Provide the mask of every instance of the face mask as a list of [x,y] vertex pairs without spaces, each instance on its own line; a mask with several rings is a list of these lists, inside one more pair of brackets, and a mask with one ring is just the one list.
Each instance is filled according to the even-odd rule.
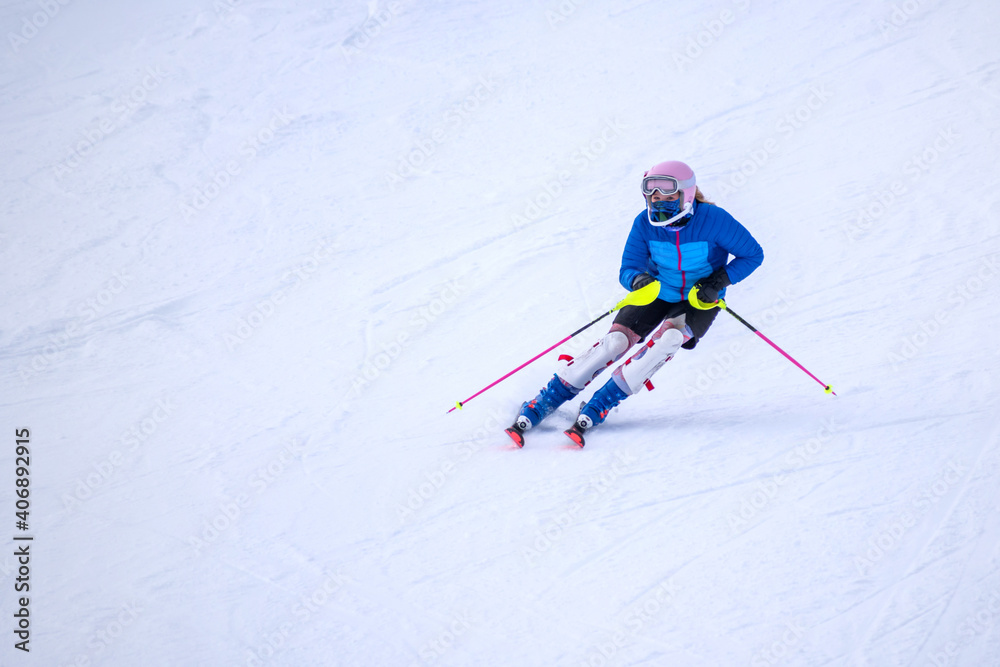
[[677,215],[680,211],[680,204],[679,200],[669,200],[665,201],[652,202],[649,207],[650,211],[651,219],[657,222],[664,222]]
[[682,208],[680,204],[680,200],[652,202],[647,200],[647,213],[650,224],[656,226],[683,227],[689,220],[690,216],[693,212],[693,203],[687,206]]

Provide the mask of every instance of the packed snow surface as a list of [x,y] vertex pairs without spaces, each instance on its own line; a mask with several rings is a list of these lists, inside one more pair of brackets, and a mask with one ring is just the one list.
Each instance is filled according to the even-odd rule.
[[[1000,433],[997,392],[1000,260],[1000,61],[1000,5],[988,2],[582,2],[349,2],[228,0],[145,3],[10,0],[0,10],[4,41],[0,72],[3,470],[0,492],[8,546],[0,557],[2,665],[368,665],[1000,666]],[[704,192],[744,224],[765,248],[765,264],[726,295],[732,308],[838,392],[836,398],[724,312],[695,351],[683,351],[576,449],[562,434],[578,407],[567,403],[516,450],[501,430],[551,376],[559,353],[579,354],[606,332],[610,317],[449,415],[450,407],[604,312],[625,295],[616,274],[645,168],[671,158],[692,164]],[[16,528],[17,475],[30,480],[28,527]],[[20,597],[28,597],[30,653],[16,649]],[[30,535],[30,592],[18,592],[19,549]],[[27,430],[28,473],[16,473],[16,440]]]

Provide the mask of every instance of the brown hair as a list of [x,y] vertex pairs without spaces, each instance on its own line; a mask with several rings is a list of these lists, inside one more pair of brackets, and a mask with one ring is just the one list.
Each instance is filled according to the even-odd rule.
[[714,203],[705,196],[702,192],[699,187],[696,186],[696,191],[695,200],[700,203],[714,205]]

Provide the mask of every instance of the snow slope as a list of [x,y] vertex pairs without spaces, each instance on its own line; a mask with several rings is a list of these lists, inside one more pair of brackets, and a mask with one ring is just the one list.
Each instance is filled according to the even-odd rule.
[[[0,493],[10,528],[0,567],[4,665],[1000,665],[1000,428],[997,424],[996,284],[1000,272],[996,34],[1000,10],[986,2],[670,3],[302,2],[40,3],[13,0],[0,9],[5,43],[0,73],[2,217],[4,481]],[[703,190],[743,222],[766,249],[765,265],[728,295],[732,306],[839,392],[835,399],[724,313],[696,351],[679,355],[576,451],[560,433],[575,416],[569,405],[532,433],[520,452],[500,430],[551,375],[557,353],[585,349],[606,330],[605,322],[450,415],[446,409],[607,309],[625,294],[615,281],[643,170],[666,158],[693,165]],[[14,649],[14,430],[31,431],[31,653]]]

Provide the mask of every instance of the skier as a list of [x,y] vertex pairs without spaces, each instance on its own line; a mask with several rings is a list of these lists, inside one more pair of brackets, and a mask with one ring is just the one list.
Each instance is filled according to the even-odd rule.
[[603,422],[611,409],[646,385],[651,390],[650,377],[681,348],[693,349],[711,325],[718,312],[715,305],[727,286],[742,281],[763,262],[763,250],[749,232],[727,212],[706,199],[696,184],[694,170],[680,161],[669,161],[658,164],[644,174],[641,185],[647,208],[635,218],[624,249],[618,281],[628,290],[636,290],[656,280],[660,282],[658,298],[647,306],[625,306],[620,310],[607,334],[579,358],[559,357],[569,363],[561,364],[554,376],[535,398],[523,404],[513,425],[505,430],[519,448],[524,446],[524,433],[539,423],[642,340],[647,341],[621,366],[581,409],[576,422],[564,433],[582,448],[586,431]]

